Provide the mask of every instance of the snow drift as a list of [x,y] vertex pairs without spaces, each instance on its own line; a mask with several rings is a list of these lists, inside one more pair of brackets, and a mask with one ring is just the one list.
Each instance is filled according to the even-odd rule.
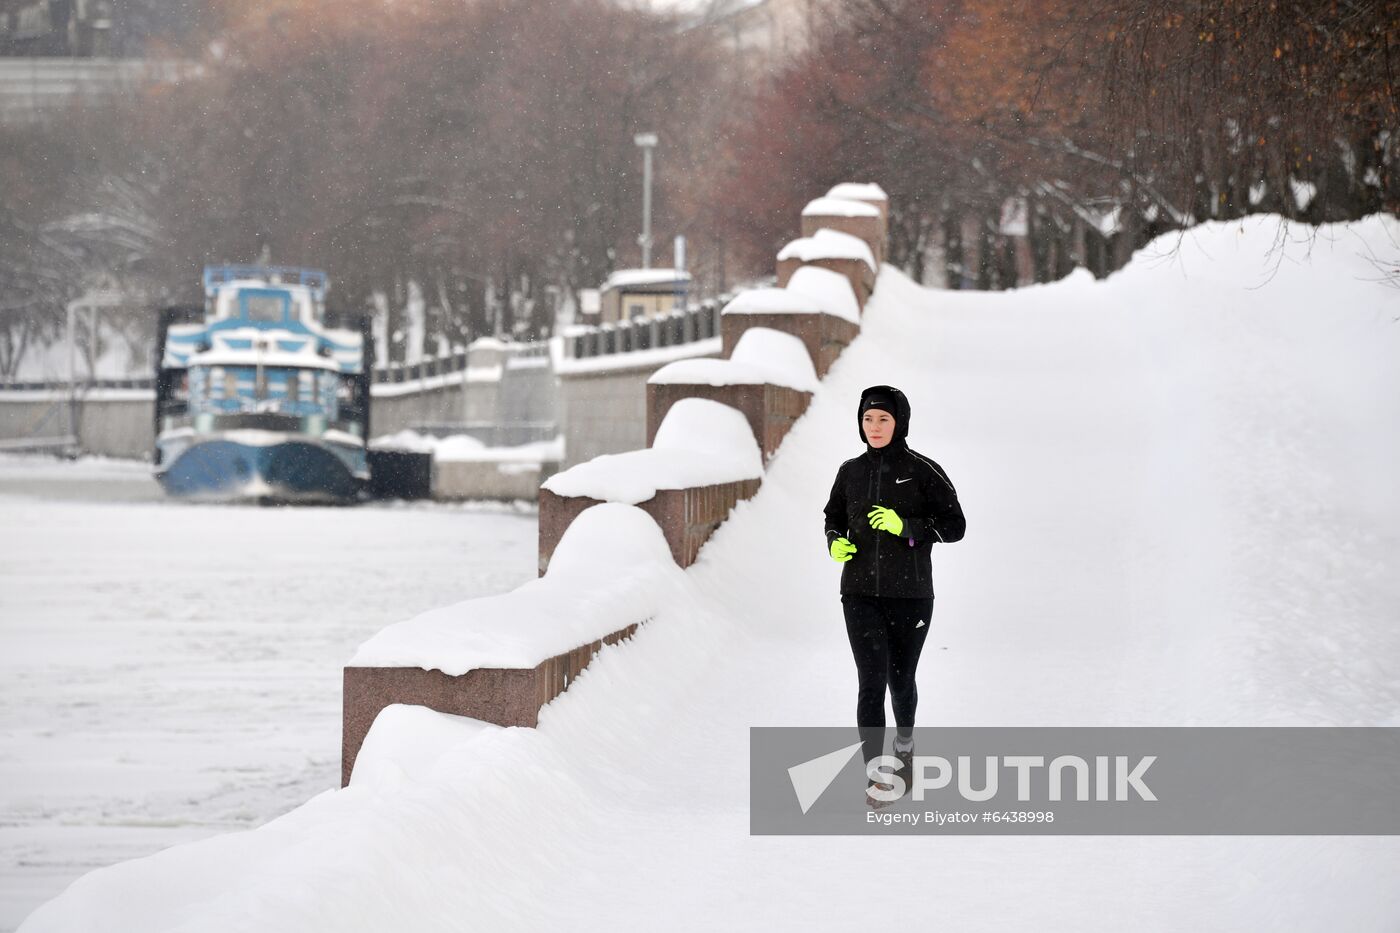
[[836,465],[853,454],[852,409],[863,386],[898,384],[913,402],[910,443],[946,466],[969,516],[968,539],[935,553],[936,611],[920,672],[920,722],[954,725],[1400,725],[1400,586],[1391,570],[1400,558],[1400,438],[1399,221],[1383,217],[1311,230],[1260,216],[1161,238],[1103,283],[1081,272],[1060,283],[997,294],[926,291],[886,267],[860,336],[837,363],[773,461],[758,496],[739,504],[683,578],[684,594],[631,640],[603,651],[576,682],[542,712],[539,729],[482,730],[393,781],[329,790],[272,823],[91,872],[32,915],[24,930],[324,930],[848,928],[870,922],[873,892],[894,892],[905,924],[963,930],[1392,929],[1400,912],[1400,840],[1389,838],[1114,837],[770,838],[748,836],[746,728],[753,725],[850,723],[856,686],[836,592],[839,569],[825,555],[820,512]]
[[632,505],[605,502],[584,510],[564,532],[545,575],[505,594],[474,599],[430,611],[384,629],[361,645],[347,665],[353,667],[417,667],[457,676],[477,668],[532,668],[548,659],[654,617],[677,595],[679,571],[660,528],[648,514]]

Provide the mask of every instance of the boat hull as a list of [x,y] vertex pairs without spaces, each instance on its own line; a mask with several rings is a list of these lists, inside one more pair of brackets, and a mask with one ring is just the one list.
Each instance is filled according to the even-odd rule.
[[177,454],[156,477],[168,494],[182,498],[215,501],[288,502],[347,502],[356,500],[365,489],[368,475],[363,448],[341,450],[316,441],[291,438],[271,443],[255,444],[219,438],[196,441]]

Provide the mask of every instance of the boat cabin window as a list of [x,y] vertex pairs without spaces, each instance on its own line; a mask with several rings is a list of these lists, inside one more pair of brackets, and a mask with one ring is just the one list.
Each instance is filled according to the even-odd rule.
[[290,302],[290,297],[285,291],[245,289],[239,295],[240,316],[251,321],[272,322],[281,323],[287,319]]

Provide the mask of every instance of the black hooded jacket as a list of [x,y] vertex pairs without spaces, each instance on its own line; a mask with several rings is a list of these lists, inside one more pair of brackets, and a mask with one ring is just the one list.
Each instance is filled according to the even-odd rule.
[[[825,512],[827,550],[836,538],[845,537],[858,549],[843,566],[840,593],[917,598],[933,597],[930,554],[932,544],[955,542],[964,537],[966,522],[954,487],[937,463],[908,448],[907,439],[910,410],[906,396],[891,386],[873,386],[863,391],[857,411],[858,433],[867,451],[840,465]],[[882,448],[870,448],[860,423],[867,399],[879,393],[894,399],[895,432],[889,444]],[[894,510],[905,523],[901,536],[871,528],[868,514],[877,504]]]

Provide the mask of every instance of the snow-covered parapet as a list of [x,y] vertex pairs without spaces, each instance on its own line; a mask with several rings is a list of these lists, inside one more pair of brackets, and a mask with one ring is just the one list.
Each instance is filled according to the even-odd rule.
[[739,340],[745,331],[754,327],[772,328],[791,334],[802,341],[818,377],[823,376],[843,349],[860,331],[860,306],[849,280],[837,272],[814,266],[802,266],[795,272],[786,287],[756,289],[743,292],[723,308],[721,315],[721,332],[725,357],[731,358]]
[[771,314],[816,314],[825,313],[825,309],[820,301],[808,295],[783,288],[765,287],[743,291],[723,307],[721,315],[750,314],[762,315]]
[[802,237],[813,237],[819,230],[826,228],[858,237],[867,244],[873,255],[877,267],[883,260],[887,228],[886,202],[875,197],[870,200],[827,195],[809,202],[803,209],[801,227]]
[[350,782],[362,744],[382,711],[395,704],[409,704],[505,726],[535,726],[540,708],[563,690],[602,647],[626,637],[676,598],[685,579],[673,559],[670,545],[651,516],[632,506],[604,503],[587,510],[570,525],[556,545],[555,559],[544,576],[502,595],[473,599],[430,611],[386,628],[361,645],[344,670],[344,734],[342,750],[342,785]]
[[[791,241],[782,248],[777,257],[780,263],[786,260],[795,260],[802,264],[825,260],[854,260],[864,262],[872,273],[877,271],[874,255],[869,246],[859,237],[828,228],[821,228],[809,237],[804,237]],[[784,280],[780,273],[780,283]]]
[[863,183],[847,182],[835,185],[827,193],[826,197],[858,201],[872,206],[880,210],[882,225],[887,228],[888,222],[888,194],[876,183]]
[[773,328],[755,327],[746,330],[739,338],[730,357],[735,364],[761,366],[770,376],[769,383],[806,392],[815,392],[818,387],[818,380],[811,357],[801,339]]
[[706,359],[680,361],[669,364],[656,372],[648,380],[648,385],[683,385],[720,387],[738,385],[762,385],[771,381],[772,376],[764,367],[725,359]]
[[879,184],[871,183],[844,182],[833,186],[827,193],[827,197],[849,199],[870,202],[888,202],[888,196]]
[[762,457],[745,418],[730,406],[703,399],[687,399],[673,406],[661,424],[652,447],[620,454],[600,456],[552,476],[542,487],[558,496],[635,504],[651,499],[659,490],[684,489],[761,478]]
[[694,562],[705,542],[736,502],[755,494],[762,480],[762,454],[746,417],[733,407],[713,400],[690,397],[674,403],[662,421],[649,448],[612,455],[601,455],[553,476],[540,487],[540,569],[551,567],[556,543],[573,520],[598,501],[634,503],[654,517],[662,530],[676,562],[684,568]]
[[730,359],[685,361],[672,364],[655,373],[647,385],[648,437],[654,444],[659,435],[660,427],[675,406],[699,397],[730,406],[744,416],[765,461],[775,453],[788,431],[805,410],[819,382],[810,355],[802,340],[788,332],[766,327],[752,327],[742,332]]
[[848,280],[838,273],[818,267],[805,266],[796,271],[786,287],[752,289],[740,293],[722,309],[722,315],[829,314],[855,324],[860,322],[860,307]]
[[533,668],[541,662],[650,617],[658,610],[677,569],[661,530],[648,514],[632,506],[608,503],[581,513],[560,539],[547,575],[504,594],[473,599],[429,611],[385,628],[361,645],[346,667],[413,667],[459,675],[478,668]]
[[810,217],[843,217],[856,218],[881,216],[878,207],[848,198],[824,197],[812,200],[805,205],[802,214],[804,219]]
[[696,452],[715,459],[729,475],[727,479],[752,479],[762,476],[762,467],[756,446],[743,428],[742,417],[730,407],[700,399],[691,399],[675,406],[661,424],[652,449]]
[[770,328],[758,327],[746,330],[740,338],[730,359],[702,359],[679,361],[667,365],[650,377],[648,384],[678,384],[719,386],[772,384],[805,392],[815,392],[818,382],[809,354],[799,337]]
[[815,266],[803,266],[794,272],[786,287],[788,291],[809,297],[820,305],[825,313],[859,324],[860,318],[860,305],[847,277],[831,270]]
[[779,254],[776,269],[778,286],[791,287],[793,277],[801,270],[810,266],[836,273],[846,278],[859,309],[863,308],[874,288],[877,267],[872,250],[866,242],[851,235],[824,228],[814,235],[789,242]]

